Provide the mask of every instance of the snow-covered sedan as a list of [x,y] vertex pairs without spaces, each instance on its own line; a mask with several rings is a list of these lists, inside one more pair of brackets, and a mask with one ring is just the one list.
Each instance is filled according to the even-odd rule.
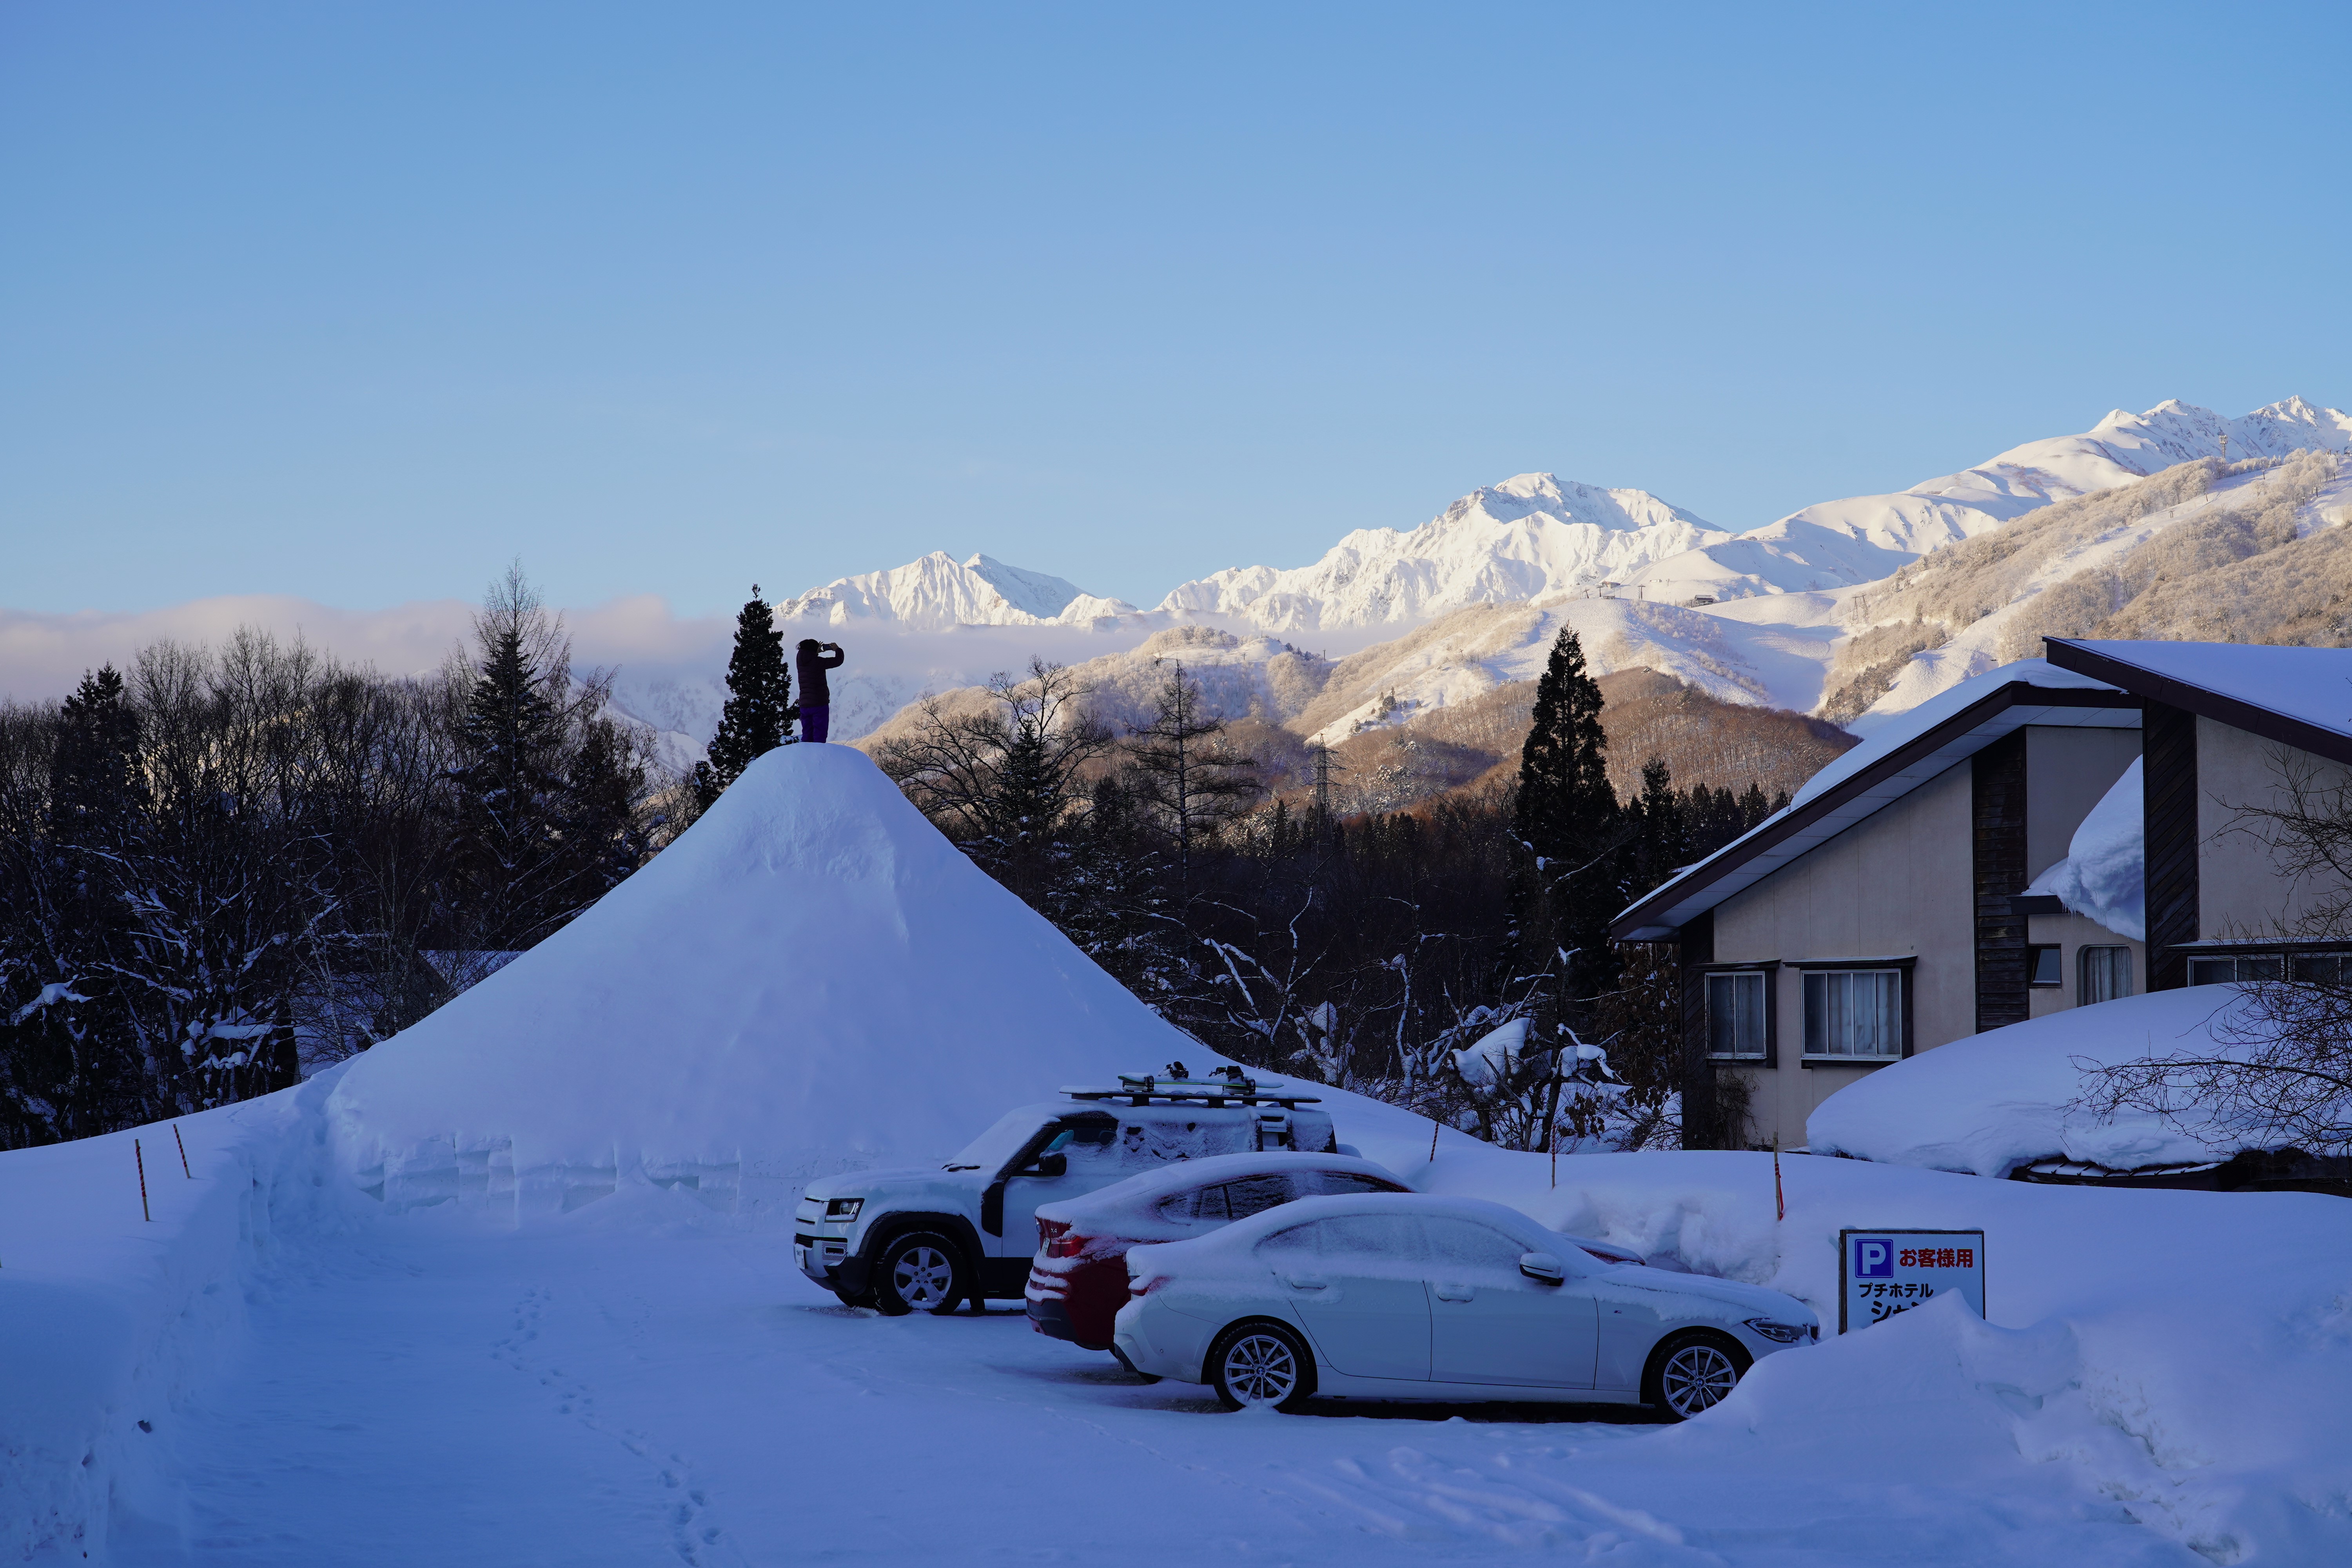
[[[1202,1158],[1130,1178],[1085,1196],[1038,1207],[1039,1250],[1032,1265],[1026,1295],[1028,1315],[1037,1331],[1091,1350],[1115,1350],[1113,1320],[1129,1298],[1126,1255],[1132,1246],[1189,1240],[1284,1204],[1312,1196],[1410,1192],[1402,1180],[1374,1162],[1350,1155],[1268,1152]],[[1609,1262],[1641,1262],[1639,1253],[1595,1239],[1556,1237]]]
[[1097,1351],[1112,1349],[1114,1319],[1129,1297],[1125,1256],[1133,1245],[1189,1239],[1301,1197],[1409,1191],[1392,1173],[1371,1161],[1334,1153],[1314,1154],[1274,1151],[1200,1158],[1138,1175],[1083,1196],[1037,1207],[1038,1247],[1028,1276],[1026,1310],[1036,1331]]
[[1226,1407],[1297,1408],[1311,1396],[1399,1400],[1644,1403],[1684,1419],[1722,1400],[1758,1357],[1819,1339],[1817,1316],[1795,1298],[1761,1287],[1601,1260],[1514,1210],[1481,1200],[1405,1194],[1304,1198],[1192,1240],[1139,1247],[1128,1252],[1131,1300],[1117,1317],[1114,1342],[1125,1362],[1144,1374],[1212,1384]]

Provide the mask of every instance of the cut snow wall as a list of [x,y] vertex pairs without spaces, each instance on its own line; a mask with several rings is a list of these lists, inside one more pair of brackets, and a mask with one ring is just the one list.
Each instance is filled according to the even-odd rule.
[[[181,1536],[181,1500],[161,1457],[175,1406],[236,1342],[243,1330],[246,1277],[273,1248],[274,1209],[311,1191],[318,1110],[330,1074],[298,1089],[178,1121],[192,1174],[184,1173],[171,1124],[0,1154],[0,1561],[104,1561],[126,1536],[164,1551]],[[142,1147],[151,1220],[142,1215],[133,1140]]]
[[940,836],[863,754],[843,746],[792,745],[761,756],[676,844],[562,930],[412,1028],[352,1061],[326,1106],[344,1172],[355,1185],[392,1205],[511,1205],[519,1217],[558,1215],[635,1185],[685,1190],[721,1212],[767,1208],[813,1176],[877,1164],[941,1162],[1011,1105],[1050,1099],[1061,1086],[1205,1056]]

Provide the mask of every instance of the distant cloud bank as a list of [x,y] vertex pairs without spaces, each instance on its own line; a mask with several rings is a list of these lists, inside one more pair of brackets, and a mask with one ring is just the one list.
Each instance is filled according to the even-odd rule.
[[[58,698],[69,691],[84,671],[109,663],[125,667],[140,648],[160,640],[215,644],[240,626],[254,626],[289,639],[297,635],[348,662],[372,665],[388,674],[429,670],[468,638],[474,605],[457,599],[417,601],[377,611],[352,611],[283,595],[239,595],[202,599],[151,611],[46,614],[0,608],[0,697],[21,701]],[[732,619],[726,617],[679,618],[659,596],[639,595],[563,613],[579,666],[619,666],[639,679],[699,678],[723,667]]]

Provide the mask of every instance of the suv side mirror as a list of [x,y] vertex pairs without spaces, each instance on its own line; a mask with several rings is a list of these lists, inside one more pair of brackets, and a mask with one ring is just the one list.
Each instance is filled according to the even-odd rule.
[[1531,1252],[1523,1256],[1518,1264],[1522,1274],[1542,1284],[1558,1285],[1564,1282],[1566,1276],[1564,1265],[1557,1256],[1541,1252]]
[[1020,1173],[1049,1178],[1057,1178],[1066,1174],[1067,1170],[1067,1155],[1059,1152],[1054,1152],[1038,1156],[1030,1170]]

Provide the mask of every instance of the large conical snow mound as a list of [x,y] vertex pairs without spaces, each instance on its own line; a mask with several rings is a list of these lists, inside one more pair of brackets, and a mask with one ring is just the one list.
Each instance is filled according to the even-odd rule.
[[847,1167],[943,1160],[1011,1106],[1051,1097],[1059,1085],[1154,1068],[1198,1049],[941,837],[863,754],[845,747],[799,744],[763,755],[678,842],[570,925],[440,1011],[351,1064],[328,1103],[341,1153],[362,1185],[397,1204],[478,1196],[534,1213],[569,1207],[643,1181],[692,1188],[729,1207],[749,1182],[790,1183]]

